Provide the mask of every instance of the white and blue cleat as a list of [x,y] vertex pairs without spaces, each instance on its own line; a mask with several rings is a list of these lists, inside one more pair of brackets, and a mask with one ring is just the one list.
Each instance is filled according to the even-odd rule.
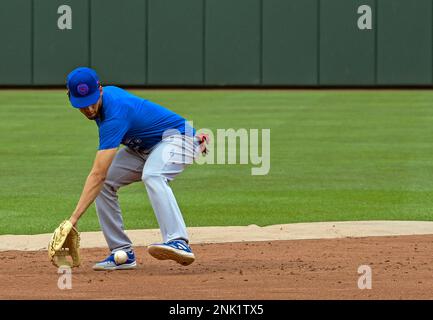
[[195,257],[191,249],[186,241],[182,240],[172,240],[165,243],[158,243],[152,244],[148,246],[148,251],[150,255],[159,260],[173,260],[182,265],[185,266],[189,265],[195,261]]
[[110,255],[104,260],[97,263],[93,266],[93,270],[97,271],[118,270],[124,270],[135,269],[137,266],[134,252],[132,250],[128,252],[127,253],[128,258],[125,262],[121,264],[117,264],[114,259],[114,252]]

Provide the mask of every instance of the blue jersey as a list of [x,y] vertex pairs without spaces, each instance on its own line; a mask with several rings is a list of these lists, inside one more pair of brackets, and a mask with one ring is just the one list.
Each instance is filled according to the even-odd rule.
[[150,149],[162,140],[163,136],[167,136],[176,133],[184,134],[193,136],[196,132],[186,121],[183,117],[159,105],[133,95],[122,89],[114,86],[108,86],[103,88],[103,101],[100,116],[95,120],[99,128],[99,150],[117,148],[121,143],[133,149]]

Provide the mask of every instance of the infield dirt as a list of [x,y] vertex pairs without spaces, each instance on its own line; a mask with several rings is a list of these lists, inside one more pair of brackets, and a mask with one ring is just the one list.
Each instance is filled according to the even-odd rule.
[[[57,285],[60,275],[55,267],[48,262],[46,251],[10,251],[0,252],[0,299],[285,299],[433,299],[433,235],[423,236],[409,236],[280,241],[213,244],[197,244],[192,246],[198,260],[187,268],[170,261],[158,261],[149,256],[144,246],[135,248],[139,265],[136,270],[124,271],[94,272],[91,268],[94,262],[103,259],[108,252],[104,249],[82,249],[83,266],[72,270],[72,290],[60,290]],[[372,289],[359,290],[358,285],[358,268],[362,265],[369,265],[372,271]]]

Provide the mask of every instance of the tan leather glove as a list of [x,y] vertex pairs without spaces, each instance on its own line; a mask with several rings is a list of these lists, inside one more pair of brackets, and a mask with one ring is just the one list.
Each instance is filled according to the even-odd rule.
[[[60,267],[60,266],[77,267],[80,265],[80,258],[79,251],[80,237],[77,229],[73,226],[71,222],[67,220],[65,220],[56,228],[48,245],[48,255],[50,260],[55,266]],[[71,261],[67,259],[70,255]]]

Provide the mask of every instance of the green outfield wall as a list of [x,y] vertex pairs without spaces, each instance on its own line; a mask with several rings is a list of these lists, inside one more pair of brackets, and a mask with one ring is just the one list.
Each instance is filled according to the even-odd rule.
[[104,84],[156,86],[373,86],[377,85],[428,86],[433,84],[433,0],[166,0],[13,0],[0,2],[0,86],[63,85],[68,72],[76,66],[89,66],[96,69]]

